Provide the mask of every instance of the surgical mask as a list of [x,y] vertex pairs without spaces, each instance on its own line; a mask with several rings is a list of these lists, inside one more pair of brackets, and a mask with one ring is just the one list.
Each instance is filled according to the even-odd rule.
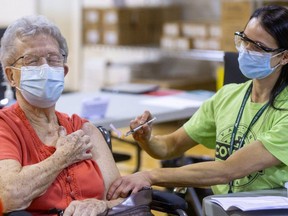
[[276,56],[272,56],[272,54],[268,53],[262,53],[253,51],[249,51],[243,48],[243,49],[239,50],[239,55],[238,59],[239,65],[241,71],[244,76],[250,79],[261,79],[265,78],[274,72],[277,67],[281,65],[279,64],[278,63],[275,67],[271,67],[271,58]]
[[20,90],[23,96],[28,103],[36,107],[43,108],[47,108],[52,106],[56,103],[60,96],[64,88],[64,67],[51,67],[47,64],[44,64],[40,66],[25,66],[21,67],[21,71],[20,88],[16,87],[19,91]]

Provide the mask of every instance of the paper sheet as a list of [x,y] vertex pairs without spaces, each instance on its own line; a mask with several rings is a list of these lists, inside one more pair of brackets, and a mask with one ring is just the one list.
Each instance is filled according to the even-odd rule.
[[203,102],[204,101],[200,101],[183,98],[172,96],[165,96],[161,97],[158,97],[141,101],[140,103],[146,105],[153,106],[168,107],[178,109],[183,109],[191,107],[199,107]]
[[224,210],[232,210],[239,209],[243,211],[259,210],[272,209],[288,209],[288,199],[287,197],[277,196],[260,196],[256,197],[215,197],[211,198],[211,201],[216,203],[220,205]]

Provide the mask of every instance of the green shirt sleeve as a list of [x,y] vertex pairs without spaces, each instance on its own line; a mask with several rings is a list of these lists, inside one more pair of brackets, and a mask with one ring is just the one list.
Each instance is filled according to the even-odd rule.
[[205,101],[196,113],[184,124],[184,128],[186,132],[191,138],[192,139],[198,143],[200,143],[211,149],[215,149],[216,135],[216,131],[214,114],[213,103],[215,99],[215,97],[218,98],[214,95],[212,98]]
[[[281,112],[281,110],[277,110],[270,108],[268,117],[267,118],[267,123],[262,127],[265,127],[261,131],[257,137],[257,140],[261,141],[262,143],[268,151],[285,164],[288,165],[288,156],[287,158],[288,149],[288,102],[287,104],[288,98],[285,99],[287,100],[282,100],[282,102],[276,102],[276,107],[279,107],[283,109]],[[288,93],[288,92],[285,88],[287,95]],[[285,95],[284,93],[280,96]]]

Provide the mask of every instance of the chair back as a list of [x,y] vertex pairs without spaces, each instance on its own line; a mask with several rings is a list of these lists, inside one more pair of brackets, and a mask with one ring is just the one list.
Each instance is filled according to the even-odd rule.
[[[3,78],[4,76],[1,63],[0,64],[0,100],[4,98],[4,93],[6,89],[6,87],[2,85],[2,84],[4,80]],[[7,28],[0,28],[0,39],[1,39],[6,29]]]
[[238,53],[236,52],[225,52],[224,55],[224,86],[225,84],[234,83],[241,83],[245,82],[249,79],[243,75],[239,67],[238,58]]
[[110,132],[104,127],[102,126],[97,126],[97,127],[102,134],[107,144],[111,151],[112,151],[112,147],[111,136]]

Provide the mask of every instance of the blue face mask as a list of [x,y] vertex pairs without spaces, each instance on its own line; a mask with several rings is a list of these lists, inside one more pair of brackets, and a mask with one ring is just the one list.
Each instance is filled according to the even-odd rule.
[[278,66],[281,64],[277,64],[275,67],[271,68],[271,62],[272,54],[268,53],[261,53],[253,51],[248,51],[244,49],[243,49],[239,51],[239,55],[238,59],[239,65],[241,71],[244,76],[250,79],[262,79],[268,76],[273,73]]
[[28,103],[36,107],[45,108],[51,107],[56,103],[60,96],[64,88],[64,67],[51,67],[46,64],[39,66],[27,66],[21,67],[21,73],[20,88],[16,87],[19,91],[20,90],[23,96]]

